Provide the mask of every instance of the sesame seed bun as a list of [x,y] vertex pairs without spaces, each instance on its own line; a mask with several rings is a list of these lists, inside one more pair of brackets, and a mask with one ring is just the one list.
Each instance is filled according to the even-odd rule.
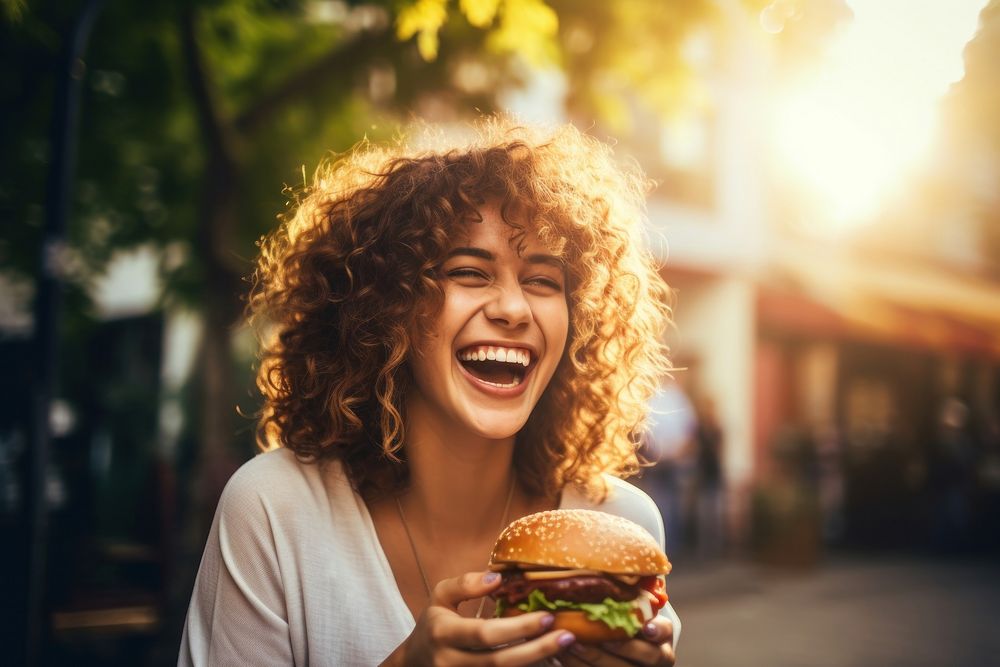
[[627,519],[600,511],[573,509],[540,512],[523,517],[511,523],[500,536],[492,553],[490,567],[495,570],[502,570],[512,565],[596,570],[612,574],[649,576],[668,574],[672,566],[656,541],[645,529]]

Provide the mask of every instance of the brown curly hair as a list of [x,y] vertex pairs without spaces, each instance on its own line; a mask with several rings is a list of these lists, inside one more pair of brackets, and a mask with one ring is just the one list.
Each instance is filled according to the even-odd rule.
[[645,246],[644,203],[648,182],[635,167],[618,164],[607,146],[569,126],[546,130],[519,126],[502,116],[476,122],[472,138],[464,143],[423,132],[424,147],[362,145],[322,166],[281,226],[263,241],[248,305],[250,318],[264,334],[257,383],[265,398],[256,434],[261,448],[289,447],[303,460],[341,459],[354,486],[364,494],[399,491],[406,483],[404,398],[411,381],[407,363],[414,327],[426,327],[443,300],[436,274],[461,226],[487,201],[500,201],[502,218],[518,233],[530,224],[541,242],[561,255],[566,267],[570,328],[567,348],[551,381],[518,438],[513,462],[520,482],[532,494],[554,495],[573,482],[597,497],[602,493],[601,473],[628,474],[637,470],[636,433],[644,426],[648,400],[669,364],[661,335],[669,321],[668,290]]

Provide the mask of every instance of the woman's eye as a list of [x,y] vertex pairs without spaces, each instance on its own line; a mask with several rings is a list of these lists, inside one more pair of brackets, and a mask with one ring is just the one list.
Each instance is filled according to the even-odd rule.
[[454,279],[477,280],[487,280],[488,276],[484,273],[476,269],[468,268],[459,268],[457,269],[453,269],[447,272],[447,276]]
[[562,284],[558,281],[554,279],[542,276],[530,278],[527,283],[540,286],[557,291],[562,291]]

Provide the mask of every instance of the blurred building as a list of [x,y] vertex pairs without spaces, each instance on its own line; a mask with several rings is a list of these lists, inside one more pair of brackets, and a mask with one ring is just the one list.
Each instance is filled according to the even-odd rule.
[[[925,206],[920,186],[913,184],[912,200],[851,234],[833,235],[822,220],[824,213],[798,204],[768,160],[769,93],[778,69],[774,49],[754,33],[755,23],[733,21],[726,46],[708,58],[709,101],[698,110],[665,122],[637,111],[631,138],[623,140],[619,151],[634,155],[660,184],[650,204],[653,247],[664,261],[664,275],[676,293],[673,355],[685,388],[715,401],[721,418],[730,538],[737,544],[749,544],[756,511],[789,484],[810,517],[806,544],[823,539],[865,547],[922,545],[941,536],[942,525],[976,522],[976,497],[984,492],[977,466],[996,452],[1000,402],[1000,281],[979,238],[980,222],[952,206]],[[951,484],[968,497],[949,519],[940,488]],[[961,541],[962,526],[944,526],[946,539]]]
[[[162,288],[157,277],[159,256],[147,246],[118,254],[90,292],[94,308],[87,318],[63,317],[58,380],[48,418],[52,437],[44,494],[47,511],[45,642],[55,662],[82,664],[103,652],[118,659],[119,643],[144,647],[157,635],[176,575],[171,562],[176,545],[175,510],[184,503],[177,496],[176,474],[184,463],[177,454],[183,423],[180,399],[197,347],[198,328],[192,317],[176,309],[167,313],[158,305]],[[0,355],[12,381],[4,384],[2,418],[0,422],[0,532],[15,545],[21,543],[25,529],[27,497],[24,481],[30,430],[32,363],[30,292],[15,282],[0,293]],[[5,620],[9,628],[23,625],[23,578],[14,583],[3,612],[19,616]],[[8,549],[3,560],[8,572],[26,572],[25,549]]]

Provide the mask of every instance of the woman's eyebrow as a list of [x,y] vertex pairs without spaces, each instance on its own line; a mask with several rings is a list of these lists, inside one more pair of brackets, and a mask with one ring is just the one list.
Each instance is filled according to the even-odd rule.
[[457,247],[448,252],[447,258],[449,258],[460,255],[465,255],[472,256],[491,261],[495,261],[495,256],[489,251],[481,248],[473,247]]
[[526,256],[524,261],[531,264],[545,264],[561,270],[565,270],[565,262],[559,257],[550,254],[542,253],[536,253]]
[[[557,256],[545,253],[534,253],[524,257],[524,261],[529,264],[543,264],[552,266],[560,270],[565,269],[565,264],[563,260]],[[468,256],[472,256],[489,261],[495,261],[496,257],[493,253],[485,249],[476,247],[456,247],[448,253],[447,258],[463,255]]]

